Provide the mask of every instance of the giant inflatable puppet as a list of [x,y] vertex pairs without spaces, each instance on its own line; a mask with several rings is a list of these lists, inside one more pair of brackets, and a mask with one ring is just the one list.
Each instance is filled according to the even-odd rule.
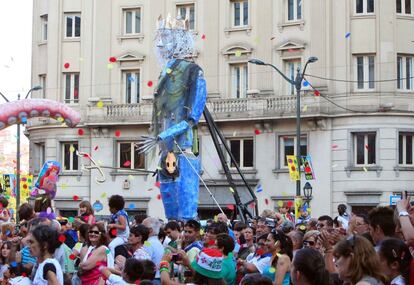
[[146,137],[139,150],[146,153],[158,144],[160,148],[160,158],[157,179],[160,183],[161,196],[164,206],[167,219],[188,220],[197,217],[200,163],[199,158],[193,154],[193,133],[203,112],[206,101],[206,85],[202,69],[195,63],[185,59],[194,53],[194,41],[188,26],[188,20],[173,19],[169,15],[167,19],[159,18],[156,32],[155,47],[158,58],[163,67],[154,96],[153,117],[153,126],[155,137]]

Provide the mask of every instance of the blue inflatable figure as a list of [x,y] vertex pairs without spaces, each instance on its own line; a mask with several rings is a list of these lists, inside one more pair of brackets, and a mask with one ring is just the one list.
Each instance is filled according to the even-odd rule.
[[154,96],[153,117],[153,128],[155,137],[144,137],[145,141],[141,143],[139,150],[146,153],[158,144],[160,148],[160,158],[157,179],[160,183],[161,196],[164,206],[167,219],[188,220],[197,217],[200,163],[199,159],[193,152],[193,142],[195,138],[196,127],[206,105],[206,84],[202,69],[194,62],[184,59],[193,54],[194,42],[192,35],[188,28],[188,20],[173,19],[169,16],[165,19],[159,18],[155,43],[158,57],[163,67]]

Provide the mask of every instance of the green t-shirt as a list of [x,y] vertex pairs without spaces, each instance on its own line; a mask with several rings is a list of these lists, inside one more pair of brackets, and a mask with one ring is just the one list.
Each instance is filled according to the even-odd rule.
[[223,259],[222,268],[222,275],[227,285],[233,285],[235,284],[236,276],[236,263],[233,256],[233,253],[229,253],[229,255],[225,258]]

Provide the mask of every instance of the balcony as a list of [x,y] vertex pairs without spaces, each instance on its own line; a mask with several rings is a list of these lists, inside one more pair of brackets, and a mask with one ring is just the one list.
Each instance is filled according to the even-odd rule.
[[[296,116],[296,96],[279,96],[277,97],[247,98],[235,99],[213,99],[207,101],[207,106],[216,121],[243,120],[287,118]],[[152,102],[135,104],[112,104],[108,105],[103,108],[89,107],[87,113],[87,125],[95,125],[136,124],[150,124],[152,117]],[[320,114],[320,109],[319,98],[309,97],[302,97],[302,107],[306,108],[302,115],[305,116],[314,116]]]

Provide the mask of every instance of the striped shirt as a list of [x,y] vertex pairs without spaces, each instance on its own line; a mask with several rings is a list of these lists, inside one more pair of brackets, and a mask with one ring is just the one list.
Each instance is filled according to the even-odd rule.
[[22,262],[23,265],[28,264],[30,263],[34,265],[37,261],[35,257],[31,256],[30,251],[28,246],[26,246],[21,250]]

